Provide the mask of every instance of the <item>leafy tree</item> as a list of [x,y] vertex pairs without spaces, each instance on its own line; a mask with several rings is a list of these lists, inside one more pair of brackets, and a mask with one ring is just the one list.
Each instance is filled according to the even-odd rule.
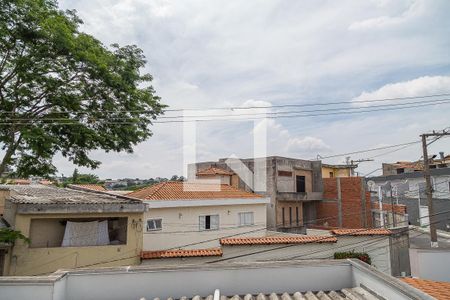
[[72,177],[70,181],[73,183],[77,183],[78,181],[78,175],[79,177],[78,169],[75,168],[73,172]]
[[23,235],[20,231],[16,231],[12,229],[8,228],[1,228],[0,231],[0,243],[9,243],[13,244],[15,241],[19,239],[24,241],[29,244],[30,243],[30,239]]
[[55,174],[56,169],[52,162],[53,155],[60,153],[76,165],[96,168],[101,163],[89,157],[89,152],[95,149],[132,152],[134,145],[147,139],[152,135],[149,125],[162,113],[164,108],[150,83],[152,79],[151,74],[143,74],[139,71],[145,67],[146,61],[142,50],[133,45],[121,47],[115,43],[109,49],[92,36],[79,31],[79,26],[82,22],[73,11],[60,11],[55,0],[1,0],[0,5],[0,147],[3,151],[3,157],[0,157],[0,177],[8,166],[15,166],[16,176],[41,175]]

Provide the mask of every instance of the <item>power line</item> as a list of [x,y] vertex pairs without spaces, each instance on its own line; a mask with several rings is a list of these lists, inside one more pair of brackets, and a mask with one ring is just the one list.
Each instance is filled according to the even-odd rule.
[[[198,119],[158,121],[149,121],[152,124],[180,123],[222,121],[254,121],[266,119],[294,118],[313,117],[336,115],[344,115],[366,113],[380,111],[387,111],[408,109],[429,106],[450,104],[450,99],[444,99],[437,102],[413,105],[407,105],[403,107],[392,107],[377,109],[363,108],[367,110],[355,111],[347,111],[326,113],[310,114],[299,114],[275,116],[269,116],[250,118],[218,119]],[[68,119],[67,122],[42,122],[46,119],[38,119],[39,124],[42,125],[94,125],[97,123],[101,125],[109,124],[116,125],[129,125],[138,124],[142,122],[141,120],[137,119],[134,121],[116,121],[91,120],[87,123],[84,123]],[[0,122],[0,125],[29,125],[29,122]]]
[[[351,107],[329,108],[325,109],[305,110],[282,111],[266,112],[256,112],[245,114],[238,114],[216,115],[212,114],[208,115],[188,115],[166,116],[158,116],[157,119],[174,119],[197,118],[212,117],[217,118],[226,117],[224,118],[230,117],[268,115],[296,114],[302,113],[321,112],[333,111],[352,110],[369,109],[384,107],[398,107],[415,104],[429,104],[433,103],[446,102],[450,100],[450,99],[434,99],[436,100],[422,101],[418,101],[395,104],[389,104],[375,105],[368,107]],[[132,119],[133,116],[108,116],[104,117],[95,118],[98,120],[102,119],[115,120],[125,120]],[[55,121],[67,121],[69,118],[55,118],[53,117],[49,118],[36,119],[36,120]],[[32,119],[16,118],[8,118],[4,121],[32,121]],[[77,117],[80,117],[84,114],[77,114]]]
[[[223,107],[187,108],[180,108],[168,109],[162,110],[165,112],[193,111],[221,110],[246,110],[250,109],[271,108],[299,107],[324,106],[330,105],[345,104],[355,104],[368,103],[390,101],[397,101],[438,97],[450,96],[450,93],[443,93],[441,94],[436,94],[416,96],[397,97],[391,98],[370,99],[366,100],[351,100],[337,101],[318,103],[309,103],[289,104],[285,104],[265,106],[248,106],[244,107],[238,106]],[[107,113],[114,112],[152,112],[152,110],[116,110],[112,111],[102,111]],[[63,112],[51,112],[54,113],[65,113],[76,112],[74,111],[67,111]],[[9,111],[0,111],[0,113],[16,113]]]

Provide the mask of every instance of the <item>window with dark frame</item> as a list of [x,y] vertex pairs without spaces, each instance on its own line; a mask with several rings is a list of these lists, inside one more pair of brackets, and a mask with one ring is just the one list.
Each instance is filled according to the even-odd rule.
[[207,215],[203,216],[199,216],[199,229],[200,231],[209,230],[218,230],[219,228],[219,215]]
[[296,192],[301,193],[305,193],[306,191],[306,183],[305,176],[298,176],[297,174],[296,179]]
[[146,230],[149,231],[155,231],[162,230],[162,219],[160,218],[156,219],[148,219],[147,222]]

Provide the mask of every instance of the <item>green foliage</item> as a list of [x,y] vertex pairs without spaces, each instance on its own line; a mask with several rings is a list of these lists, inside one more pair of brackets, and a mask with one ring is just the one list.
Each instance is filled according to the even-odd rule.
[[346,252],[335,252],[334,255],[334,259],[339,259],[356,258],[370,265],[371,264],[371,260],[370,255],[364,252],[360,252],[348,251]]
[[0,157],[0,177],[10,165],[15,167],[15,176],[24,177],[31,175],[45,176],[57,172],[51,158],[58,152],[77,165],[93,168],[99,167],[100,162],[89,157],[89,152],[95,149],[132,152],[134,145],[147,139],[152,135],[149,125],[162,113],[164,108],[150,83],[152,79],[151,74],[141,74],[140,70],[145,67],[146,61],[142,50],[133,45],[121,47],[115,44],[108,48],[92,36],[79,31],[79,27],[82,22],[74,11],[60,11],[55,0],[1,0],[0,5],[0,148],[4,157]]
[[19,239],[22,240],[28,244],[30,243],[30,239],[24,236],[20,231],[16,231],[9,228],[1,228],[0,231],[0,243],[5,243],[12,244],[17,240]]

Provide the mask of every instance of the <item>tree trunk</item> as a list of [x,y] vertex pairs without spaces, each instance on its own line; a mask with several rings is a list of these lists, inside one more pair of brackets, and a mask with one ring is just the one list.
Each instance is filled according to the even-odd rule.
[[0,178],[4,174],[6,170],[8,165],[10,164],[12,157],[14,154],[21,140],[21,136],[19,136],[17,140],[18,141],[15,141],[13,140],[8,147],[4,156],[0,164]]

